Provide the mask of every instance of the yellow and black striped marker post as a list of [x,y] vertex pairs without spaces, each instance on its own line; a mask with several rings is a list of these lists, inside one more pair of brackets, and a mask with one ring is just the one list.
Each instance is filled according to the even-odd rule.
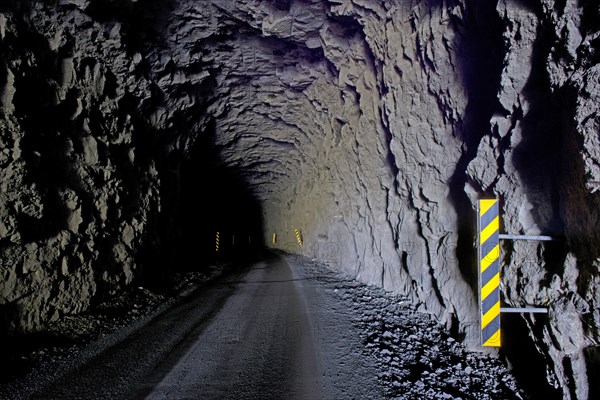
[[276,233],[273,233],[272,238],[272,244],[276,244],[276,240],[277,238]]
[[216,232],[215,243],[215,252],[217,253],[219,252],[220,232],[218,231]]
[[295,229],[295,233],[298,245],[301,246],[302,246],[302,240],[300,232],[298,229]]
[[499,257],[500,253],[499,242],[499,208],[497,199],[479,200],[479,276],[480,298],[481,338],[481,342],[482,346],[494,347],[500,347],[501,343],[500,308],[500,299],[499,288],[500,280]]

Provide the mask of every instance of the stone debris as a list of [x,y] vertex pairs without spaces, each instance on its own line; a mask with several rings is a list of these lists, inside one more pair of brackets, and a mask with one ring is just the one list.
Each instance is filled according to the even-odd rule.
[[0,398],[21,398],[22,394],[31,390],[34,385],[52,378],[52,372],[69,365],[80,358],[83,351],[94,347],[94,343],[111,336],[166,309],[179,299],[188,295],[201,284],[221,275],[231,265],[213,264],[202,272],[191,272],[174,274],[162,283],[160,288],[131,287],[117,295],[111,296],[85,312],[79,314],[67,315],[49,324],[43,331],[15,337],[4,337],[0,346],[3,356],[0,366]]
[[518,400],[534,398],[525,393],[507,367],[491,355],[470,350],[450,336],[448,331],[429,314],[421,311],[405,297],[387,292],[378,287],[362,284],[340,273],[329,269],[321,263],[310,261],[302,257],[291,256],[292,260],[301,265],[306,275],[321,282],[338,297],[341,303],[350,306],[355,316],[354,324],[360,328],[364,349],[377,366],[379,379],[386,387],[386,399],[437,399]]

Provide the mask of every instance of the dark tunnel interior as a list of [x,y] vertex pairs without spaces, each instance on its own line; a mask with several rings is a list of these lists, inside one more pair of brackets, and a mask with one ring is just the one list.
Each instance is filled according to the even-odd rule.
[[[164,0],[8,0],[0,4],[0,340],[4,346],[61,342],[48,328],[85,317],[123,295],[120,313],[134,311],[138,296],[165,302],[186,278],[201,280],[224,265],[240,273],[263,261],[283,269],[274,281],[290,285],[297,280],[280,259],[301,260],[307,270],[318,267],[346,275],[348,282],[325,278],[339,297],[351,280],[402,298],[447,329],[448,342],[495,357],[513,370],[526,390],[544,398],[590,399],[599,392],[597,347],[600,342],[600,230],[600,25],[600,10],[594,0],[495,0],[482,3],[472,0],[388,0]],[[480,199],[499,199],[498,230],[525,238],[549,234],[554,241],[503,241],[498,247],[500,269],[491,286],[482,285],[477,209]],[[503,316],[503,347],[482,350],[482,292],[498,293],[496,313],[501,307],[543,307],[547,317],[520,315]],[[403,381],[422,382],[437,362],[430,345],[406,366],[407,377],[381,378],[398,390]],[[396,335],[384,322],[373,329],[379,334]],[[15,371],[31,365],[13,354]],[[381,342],[387,356],[401,350]],[[356,318],[368,325],[375,316]]]
[[[146,274],[146,281],[160,287],[160,282],[174,272],[191,271],[199,271],[216,262],[240,262],[244,265],[259,256],[264,251],[263,212],[261,205],[244,178],[237,170],[226,165],[222,159],[215,144],[215,124],[213,119],[204,131],[197,136],[191,149],[184,154],[173,150],[165,160],[161,190],[164,204],[161,214],[161,231],[159,251],[161,255],[158,265],[149,258],[153,273]],[[150,249],[151,255],[158,249]]]

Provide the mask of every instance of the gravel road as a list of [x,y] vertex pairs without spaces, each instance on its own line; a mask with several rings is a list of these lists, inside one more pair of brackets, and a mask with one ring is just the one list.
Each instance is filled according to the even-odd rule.
[[244,269],[211,281],[198,290],[83,360],[74,360],[47,383],[30,393],[20,393],[18,398],[47,399],[365,399],[524,399],[529,397],[518,388],[516,380],[499,361],[482,353],[468,352],[427,315],[419,312],[405,299],[359,283],[302,257],[272,254]]

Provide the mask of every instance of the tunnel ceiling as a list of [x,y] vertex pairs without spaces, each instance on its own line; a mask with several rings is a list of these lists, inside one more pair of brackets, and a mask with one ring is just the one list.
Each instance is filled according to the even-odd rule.
[[[354,105],[357,94],[352,81],[338,85],[338,65],[345,57],[353,63],[352,47],[364,50],[364,35],[358,23],[351,19],[329,15],[323,2],[305,3],[281,2],[246,3],[225,1],[206,4],[194,2],[180,2],[170,11],[169,30],[176,30],[176,34],[167,36],[168,69],[164,69],[164,63],[153,63],[160,88],[173,97],[172,101],[189,109],[176,108],[190,117],[186,122],[194,126],[190,135],[202,134],[207,118],[215,118],[215,143],[225,164],[238,171],[246,179],[248,186],[263,203],[278,203],[286,199],[304,174],[316,175],[328,164],[334,164],[335,158],[326,159],[339,141],[342,127],[348,123],[344,114],[344,96],[348,105]],[[363,64],[370,61],[359,51]],[[162,59],[166,54],[153,54]],[[362,72],[357,70],[355,80]]]
[[542,324],[525,315],[504,334],[523,345],[507,356],[535,360],[544,365],[536,383],[566,396],[584,398],[600,359],[594,347],[599,341],[600,223],[600,119],[600,12],[595,1],[365,0],[53,0],[7,1],[0,4],[0,261],[0,318],[11,332],[32,332],[64,315],[82,312],[99,300],[143,279],[161,277],[178,267],[188,254],[196,255],[198,266],[214,261],[213,239],[217,230],[231,246],[236,235],[315,258],[362,281],[410,296],[421,309],[434,315],[459,339],[477,347],[479,336],[475,206],[480,197],[500,198],[503,232],[553,235],[561,239],[551,243],[517,242],[503,245],[502,297],[508,305],[549,305],[554,319]]

